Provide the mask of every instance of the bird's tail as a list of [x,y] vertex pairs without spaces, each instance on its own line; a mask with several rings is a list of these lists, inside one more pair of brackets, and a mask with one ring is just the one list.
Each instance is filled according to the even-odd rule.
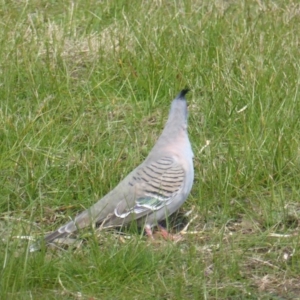
[[59,238],[63,238],[69,235],[69,233],[65,232],[60,232],[59,229],[47,235],[42,239],[39,240],[35,242],[29,246],[29,252],[34,252],[40,250],[42,244],[48,245],[52,243],[55,240]]

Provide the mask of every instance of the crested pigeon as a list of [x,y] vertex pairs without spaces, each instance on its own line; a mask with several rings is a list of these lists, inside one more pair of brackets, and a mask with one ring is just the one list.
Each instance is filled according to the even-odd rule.
[[[152,234],[151,228],[178,210],[187,198],[192,188],[194,176],[193,161],[193,154],[187,131],[187,123],[188,111],[185,96],[189,89],[183,89],[172,102],[167,122],[160,137],[143,163],[141,164],[130,173],[110,192],[92,206],[76,216],[73,220],[62,226],[55,231],[45,236],[44,240],[45,244],[49,244],[59,238],[64,238],[81,229],[90,225],[101,225],[101,227],[118,227],[129,223],[135,219],[139,227],[143,225],[148,235]],[[30,251],[32,252],[40,248],[35,245],[31,245]]]

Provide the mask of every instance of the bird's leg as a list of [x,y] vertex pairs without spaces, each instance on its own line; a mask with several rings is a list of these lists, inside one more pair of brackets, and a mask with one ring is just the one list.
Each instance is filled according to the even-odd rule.
[[162,237],[166,240],[177,242],[180,242],[178,241],[182,240],[182,236],[179,234],[172,234],[167,231],[168,230],[163,227],[164,226],[158,225],[159,230]]
[[150,225],[146,224],[144,228],[147,236],[151,239],[154,239],[152,229]]
[[159,225],[158,226],[159,230],[162,237],[166,240],[173,240],[173,235],[168,232],[167,229],[166,230],[163,226]]

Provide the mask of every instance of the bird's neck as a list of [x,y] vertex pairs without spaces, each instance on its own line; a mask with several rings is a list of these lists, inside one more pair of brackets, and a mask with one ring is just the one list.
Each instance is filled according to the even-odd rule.
[[191,149],[191,148],[187,132],[186,124],[182,124],[184,125],[175,127],[177,126],[170,127],[170,128],[166,126],[158,140],[155,145],[153,149],[155,151],[160,151],[162,155],[164,152],[168,153],[177,154],[186,151],[186,149]]

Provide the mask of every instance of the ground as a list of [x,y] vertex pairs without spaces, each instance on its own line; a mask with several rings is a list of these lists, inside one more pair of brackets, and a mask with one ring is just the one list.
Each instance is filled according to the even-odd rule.
[[[136,1],[134,6],[127,1],[23,1],[9,0],[0,3],[0,184],[1,188],[0,199],[0,299],[132,299],[300,299],[299,227],[300,201],[299,173],[300,169],[299,38],[300,4],[296,1]],[[187,201],[169,223],[169,229],[177,234],[190,221],[189,227],[179,242],[160,240],[150,241],[135,227],[122,230],[88,230],[81,233],[72,247],[50,248],[34,253],[28,253],[29,237],[38,238],[56,228],[99,199],[109,191],[147,156],[164,126],[172,99],[186,86],[192,90],[187,96],[189,107],[189,134],[194,153],[195,180],[192,191]]]

